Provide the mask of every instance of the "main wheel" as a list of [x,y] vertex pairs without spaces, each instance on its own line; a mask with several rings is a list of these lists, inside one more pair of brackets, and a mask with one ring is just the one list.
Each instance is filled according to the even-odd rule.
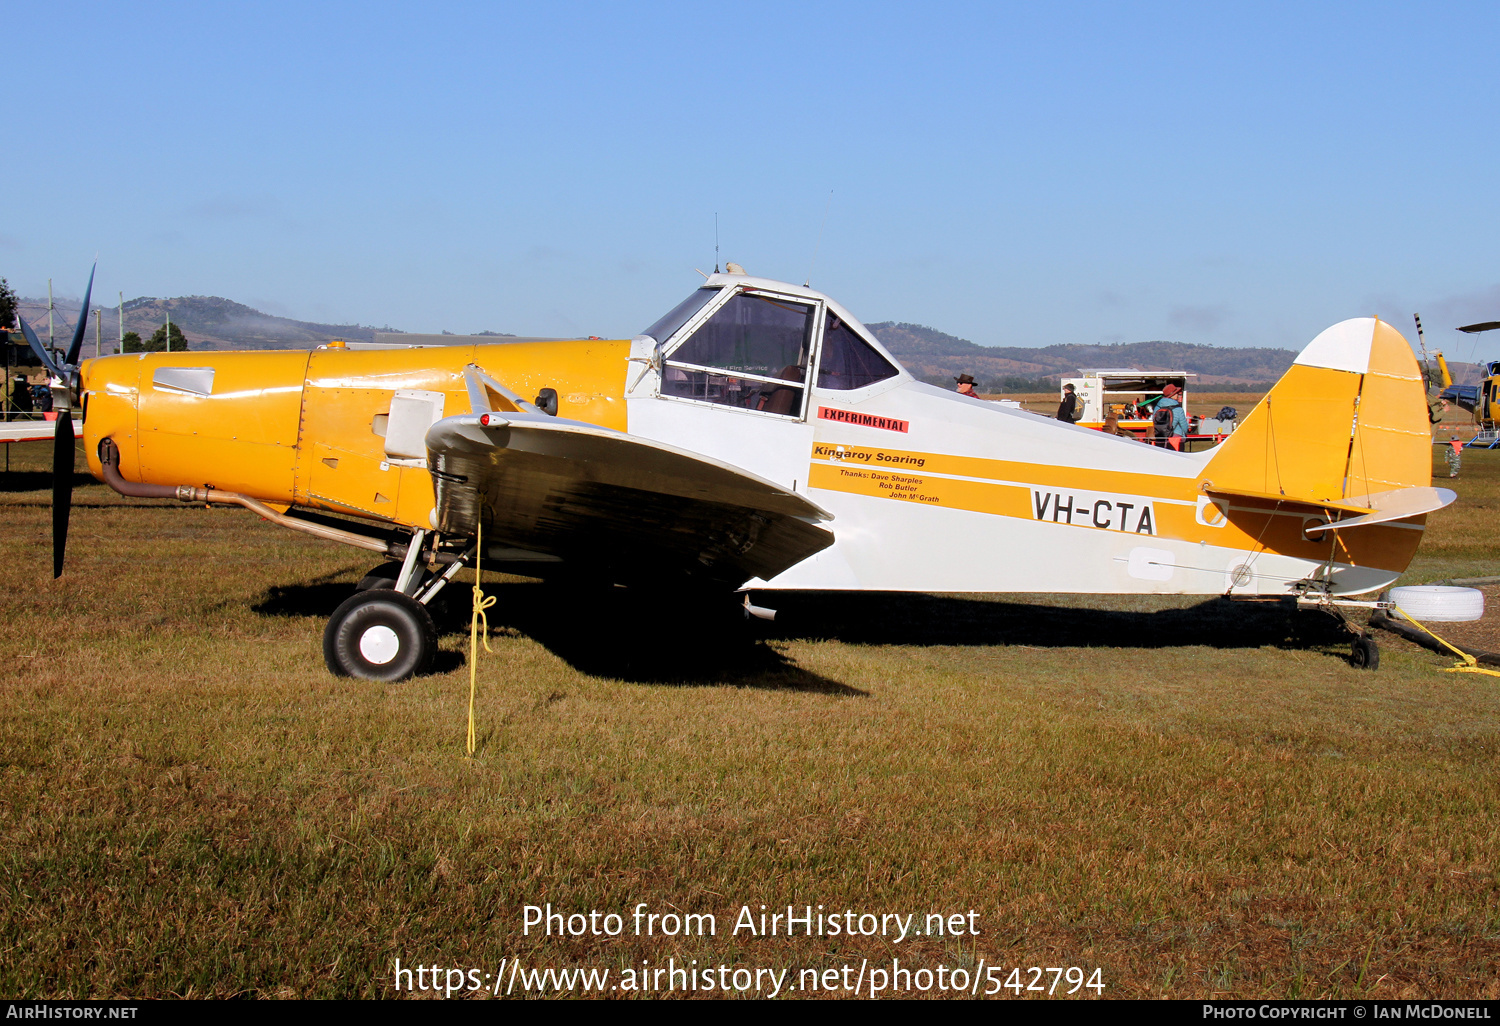
[[426,671],[438,644],[435,627],[425,607],[407,596],[385,589],[375,589],[357,593],[338,607],[329,621],[324,634],[324,656],[329,671],[335,675],[387,682],[400,681]]
[[1353,644],[1350,658],[1351,664],[1356,668],[1371,670],[1377,669],[1379,665],[1379,652],[1375,639],[1367,637],[1360,637]]

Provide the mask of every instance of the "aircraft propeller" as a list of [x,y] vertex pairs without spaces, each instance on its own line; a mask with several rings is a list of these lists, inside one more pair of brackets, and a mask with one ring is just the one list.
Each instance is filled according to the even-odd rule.
[[54,579],[60,577],[63,569],[71,507],[76,448],[72,411],[79,400],[80,382],[78,362],[86,330],[92,286],[97,263],[91,273],[72,341],[60,364],[42,344],[32,328],[22,318],[18,318],[24,336],[53,379],[61,380],[63,398],[59,409],[57,402],[58,390],[54,389],[54,408],[58,410],[54,435],[53,470],[53,561]]

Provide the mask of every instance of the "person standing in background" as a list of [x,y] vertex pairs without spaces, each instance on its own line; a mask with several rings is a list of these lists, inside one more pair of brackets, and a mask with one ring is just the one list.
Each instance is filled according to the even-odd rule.
[[1078,399],[1074,386],[1066,383],[1063,387],[1063,397],[1058,408],[1056,419],[1071,424],[1077,420],[1077,409]]
[[958,393],[970,397],[979,398],[974,386],[976,381],[971,374],[965,373],[955,378]]
[[1162,397],[1155,405],[1153,420],[1157,437],[1164,441],[1160,443],[1181,452],[1188,429],[1187,417],[1179,397],[1182,391],[1178,385],[1168,383],[1162,390]]
[[34,410],[30,388],[30,382],[24,374],[17,374],[14,380],[11,400],[12,408],[18,412],[29,413]]

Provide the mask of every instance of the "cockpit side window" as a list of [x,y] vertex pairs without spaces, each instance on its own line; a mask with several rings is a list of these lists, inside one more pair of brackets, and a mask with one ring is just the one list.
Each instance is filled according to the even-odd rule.
[[659,343],[664,343],[701,309],[719,293],[719,287],[705,287],[695,290],[692,294],[645,330],[642,334],[649,336]]
[[817,382],[818,387],[839,390],[853,390],[896,376],[899,372],[877,351],[831,312],[827,316]]
[[662,386],[663,394],[795,417],[801,414],[817,307],[776,296],[742,293],[729,300],[667,357]]

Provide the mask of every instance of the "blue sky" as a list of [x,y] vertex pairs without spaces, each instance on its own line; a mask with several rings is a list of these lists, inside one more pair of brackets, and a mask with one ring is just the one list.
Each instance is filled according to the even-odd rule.
[[1159,339],[1297,348],[1333,321],[1375,312],[1410,335],[1413,310],[1445,345],[1457,324],[1500,317],[1497,48],[1500,6],[1473,4],[515,4],[22,4],[0,3],[13,58],[0,90],[10,128],[0,176],[0,271],[22,294],[79,293],[96,250],[102,296],[215,294],[296,318],[422,330],[632,335],[673,304],[712,266],[716,212],[724,257],[766,277],[812,281],[867,321],[910,320],[994,346]]

